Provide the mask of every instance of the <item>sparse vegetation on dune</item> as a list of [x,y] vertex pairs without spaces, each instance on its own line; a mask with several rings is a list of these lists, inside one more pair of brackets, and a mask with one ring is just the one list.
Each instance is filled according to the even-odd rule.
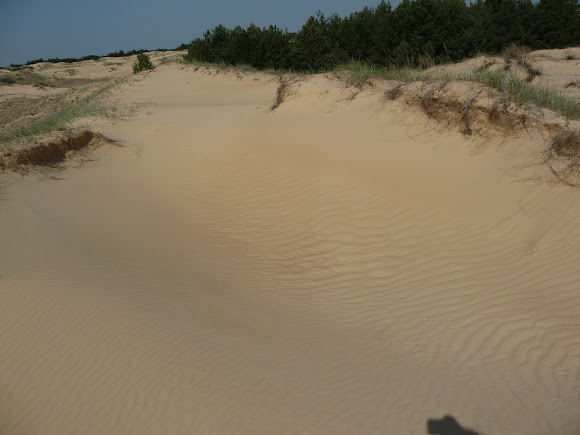
[[338,77],[342,73],[347,73],[347,80],[356,83],[371,83],[373,79],[378,79],[398,81],[407,83],[417,81],[427,81],[431,80],[435,77],[431,71],[426,71],[414,68],[405,67],[401,68],[389,68],[377,66],[369,63],[352,61],[346,64],[335,67],[334,72]]
[[510,97],[510,99],[521,105],[530,104],[550,109],[571,119],[580,119],[580,101],[563,95],[561,91],[555,90],[546,85],[538,84],[534,84],[517,76],[512,74],[508,74],[498,71],[473,71],[469,73],[456,75],[456,79],[463,80],[474,81],[496,89],[502,92]]
[[53,77],[33,72],[27,69],[24,69],[5,74],[0,74],[0,86],[7,85],[30,85],[41,88],[44,87],[55,87],[53,88],[80,86],[92,83],[100,82],[103,81],[99,79],[77,78],[71,76],[74,75],[69,72],[70,77],[64,78]]
[[106,106],[100,101],[99,97],[118,83],[115,81],[106,84],[77,99],[75,102],[57,111],[51,115],[35,121],[3,130],[0,128],[0,144],[5,144],[20,138],[32,136],[53,131],[61,131],[65,130],[71,121],[80,117],[96,115],[104,115],[115,111],[113,107]]
[[159,65],[174,64],[184,63],[184,60],[182,55],[176,55],[174,56],[170,56],[161,58],[159,61]]
[[406,83],[421,81],[430,82],[470,81],[479,83],[502,92],[506,98],[521,105],[532,104],[541,107],[550,109],[571,119],[580,119],[580,100],[564,96],[560,91],[551,88],[547,85],[532,83],[513,74],[500,71],[493,71],[488,68],[476,68],[468,72],[454,73],[437,70],[425,70],[406,68],[395,69],[380,67],[359,62],[353,62],[335,68],[335,75],[340,76],[341,72],[346,78],[347,83],[362,86],[371,83],[373,79],[380,79]]
[[[16,71],[38,63],[74,63],[92,60],[98,61],[106,57],[119,58],[137,55],[148,52],[153,50],[138,49],[138,50],[133,49],[126,52],[123,50],[109,53],[103,56],[95,55],[91,55],[75,58],[52,58],[46,59],[40,58],[29,61],[25,64],[12,64],[7,68],[13,71]],[[182,50],[188,47],[183,44],[175,50]],[[157,49],[156,51],[171,51],[168,49]]]
[[300,75],[304,75],[308,73],[291,72],[287,70],[268,68],[260,69],[247,64],[228,64],[221,62],[207,62],[195,60],[185,57],[180,58],[185,64],[192,65],[195,69],[204,68],[227,71],[235,71],[240,73],[257,72],[268,74],[281,76],[287,74]]

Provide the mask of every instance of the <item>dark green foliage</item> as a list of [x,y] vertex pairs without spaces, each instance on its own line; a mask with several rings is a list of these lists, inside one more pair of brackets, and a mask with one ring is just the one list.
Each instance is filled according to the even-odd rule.
[[231,30],[219,25],[188,45],[187,60],[230,64],[248,64],[257,68],[288,69],[298,71],[319,71],[331,69],[337,64],[350,60],[356,60],[380,66],[414,66],[455,61],[481,53],[499,53],[510,44],[523,45],[533,48],[557,48],[580,45],[580,11],[579,0],[539,0],[538,4],[529,0],[477,0],[469,5],[462,0],[404,0],[395,8],[383,1],[375,8],[367,8],[343,18],[333,15],[329,19],[319,12],[316,17],[310,17],[298,33],[292,34],[272,26],[262,29],[252,24],[245,29],[238,26]]
[[105,57],[125,57],[126,55],[124,51],[125,50],[120,50],[116,52],[112,52],[106,55]]
[[146,70],[150,70],[154,68],[154,67],[148,55],[144,54],[145,53],[141,53],[137,55],[137,60],[133,65],[133,73],[135,74]]
[[311,71],[316,72],[331,68],[348,59],[346,51],[339,46],[338,38],[336,37],[337,27],[333,27],[332,21],[327,20],[322,13],[319,12],[316,18],[311,16],[307,22],[297,34],[293,40],[290,59],[292,68],[299,71]]
[[580,37],[580,7],[577,0],[540,0],[535,10],[534,31],[543,38],[538,38],[538,47],[545,48],[562,48],[574,45],[579,45]]
[[112,52],[106,55],[105,57],[126,57],[138,54],[146,53],[148,50],[143,49],[135,50],[134,49],[127,52],[123,51],[125,50],[120,50],[116,52]]
[[38,63],[40,63],[44,62],[43,58],[38,58],[40,59],[35,59],[27,62],[26,65],[30,65]]
[[286,69],[291,66],[292,39],[293,35],[274,26],[263,29],[251,24],[247,29],[238,26],[231,30],[220,25],[211,30],[205,32],[203,39],[199,38],[193,41],[188,47],[188,53],[184,58],[189,61],[196,61],[232,64],[246,64],[257,68]]
[[[580,46],[580,0],[476,0],[468,5],[462,0],[404,0],[395,8],[383,0],[376,8],[366,8],[342,18],[335,14],[327,18],[320,12],[314,17],[310,17],[297,34],[272,26],[261,28],[253,24],[245,28],[238,26],[232,29],[219,25],[187,45],[183,44],[176,49],[189,49],[185,60],[231,64],[246,64],[256,68],[301,71],[320,71],[330,69],[339,64],[353,59],[373,65],[388,67],[413,66],[457,61],[482,53],[499,53],[509,45],[526,46],[532,49]],[[85,60],[99,60],[99,56],[92,55],[81,58],[49,59],[49,62],[75,62]],[[124,57],[147,52],[142,50],[110,52],[106,57]],[[27,65],[44,61],[44,59],[31,60]],[[13,68],[23,67],[12,64]]]
[[[50,58],[45,62],[56,63],[72,63],[89,60],[99,60],[100,56],[93,55],[89,55],[81,58]],[[35,62],[36,64],[36,61],[32,61]]]

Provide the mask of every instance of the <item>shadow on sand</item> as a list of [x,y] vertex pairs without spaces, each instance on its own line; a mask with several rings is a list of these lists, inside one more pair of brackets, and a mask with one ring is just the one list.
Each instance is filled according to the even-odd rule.
[[484,435],[470,429],[464,428],[451,416],[445,416],[441,419],[429,419],[427,422],[427,428],[428,434],[445,435]]

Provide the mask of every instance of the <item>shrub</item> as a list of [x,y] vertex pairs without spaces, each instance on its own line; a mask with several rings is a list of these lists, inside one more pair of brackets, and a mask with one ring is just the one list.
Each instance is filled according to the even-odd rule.
[[143,53],[137,55],[137,60],[133,65],[133,73],[136,74],[145,70],[150,70],[154,68],[154,67],[148,55],[147,55]]

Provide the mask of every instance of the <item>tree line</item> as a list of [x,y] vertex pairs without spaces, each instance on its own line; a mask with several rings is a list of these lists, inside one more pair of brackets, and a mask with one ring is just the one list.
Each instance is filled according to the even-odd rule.
[[[98,60],[104,57],[128,57],[133,55],[137,55],[145,53],[152,50],[140,49],[133,49],[128,51],[121,50],[114,52],[112,52],[104,56],[94,55],[90,55],[82,57],[76,58],[50,58],[46,59],[40,58],[29,61],[24,65],[30,65],[38,63],[46,62],[53,63],[72,63],[90,60]],[[183,44],[176,48],[176,50],[183,50],[187,48],[187,44]],[[9,68],[18,68],[23,66],[23,64],[11,64]],[[158,49],[155,51],[170,51],[170,49]]]
[[435,64],[456,61],[482,53],[497,53],[510,44],[526,46],[532,49],[562,48],[580,45],[580,11],[579,0],[478,0],[468,5],[464,0],[404,0],[394,8],[384,0],[375,8],[368,7],[342,18],[335,14],[327,17],[320,12],[315,16],[310,17],[298,32],[292,33],[272,25],[263,29],[251,23],[246,29],[240,26],[230,29],[220,25],[205,32],[202,38],[195,39],[188,46],[186,60],[232,64],[246,64],[259,69],[275,69],[314,72],[331,69],[339,64],[354,60],[381,66],[417,66],[426,59]]

